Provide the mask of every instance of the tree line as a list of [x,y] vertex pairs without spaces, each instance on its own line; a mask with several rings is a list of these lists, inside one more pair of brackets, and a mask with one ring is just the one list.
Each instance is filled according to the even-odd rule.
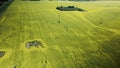
[[0,0],[0,2],[6,2],[10,0],[8,0]]

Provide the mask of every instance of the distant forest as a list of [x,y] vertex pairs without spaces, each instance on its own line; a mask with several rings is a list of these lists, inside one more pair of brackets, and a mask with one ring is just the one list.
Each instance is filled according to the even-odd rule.
[[[47,1],[120,1],[120,0],[44,0]],[[23,1],[45,1],[43,0],[20,0]]]
[[0,0],[0,2],[6,2],[10,0],[8,0]]

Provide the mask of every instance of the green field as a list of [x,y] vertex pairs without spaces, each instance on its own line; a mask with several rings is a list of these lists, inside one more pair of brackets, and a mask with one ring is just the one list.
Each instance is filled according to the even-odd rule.
[[[50,1],[15,1],[3,12],[5,13],[0,14],[0,51],[5,51],[5,55],[4,56],[0,58],[0,68],[119,68],[120,66],[120,1],[116,2],[109,1],[101,2],[65,2],[61,1],[61,2],[54,1],[48,2]],[[56,10],[56,6],[64,6],[73,5],[81,8],[87,11],[88,12],[70,11],[60,11]],[[41,41],[44,47],[38,47],[40,48],[33,47],[29,49],[25,47],[27,41],[31,41],[29,40],[37,40]]]

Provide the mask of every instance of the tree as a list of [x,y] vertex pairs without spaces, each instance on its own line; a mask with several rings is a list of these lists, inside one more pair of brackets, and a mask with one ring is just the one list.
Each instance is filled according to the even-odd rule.
[[0,2],[6,2],[10,0],[8,0],[0,0]]

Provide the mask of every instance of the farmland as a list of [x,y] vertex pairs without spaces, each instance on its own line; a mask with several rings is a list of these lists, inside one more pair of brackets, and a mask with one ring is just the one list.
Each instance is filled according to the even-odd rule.
[[[119,68],[120,66],[120,14],[120,2],[111,1],[107,2],[108,1],[100,2],[69,2],[59,1],[61,2],[53,1],[23,1],[19,1],[15,0],[3,13],[0,14],[0,51],[5,51],[5,52],[4,56],[0,58],[0,68]],[[73,5],[77,7],[79,7],[85,10],[86,10],[86,12],[74,11],[62,11],[56,10],[56,6],[64,6]],[[33,41],[36,40],[41,41],[43,47],[39,46],[37,49],[36,47],[26,48],[25,46],[28,41]]]

